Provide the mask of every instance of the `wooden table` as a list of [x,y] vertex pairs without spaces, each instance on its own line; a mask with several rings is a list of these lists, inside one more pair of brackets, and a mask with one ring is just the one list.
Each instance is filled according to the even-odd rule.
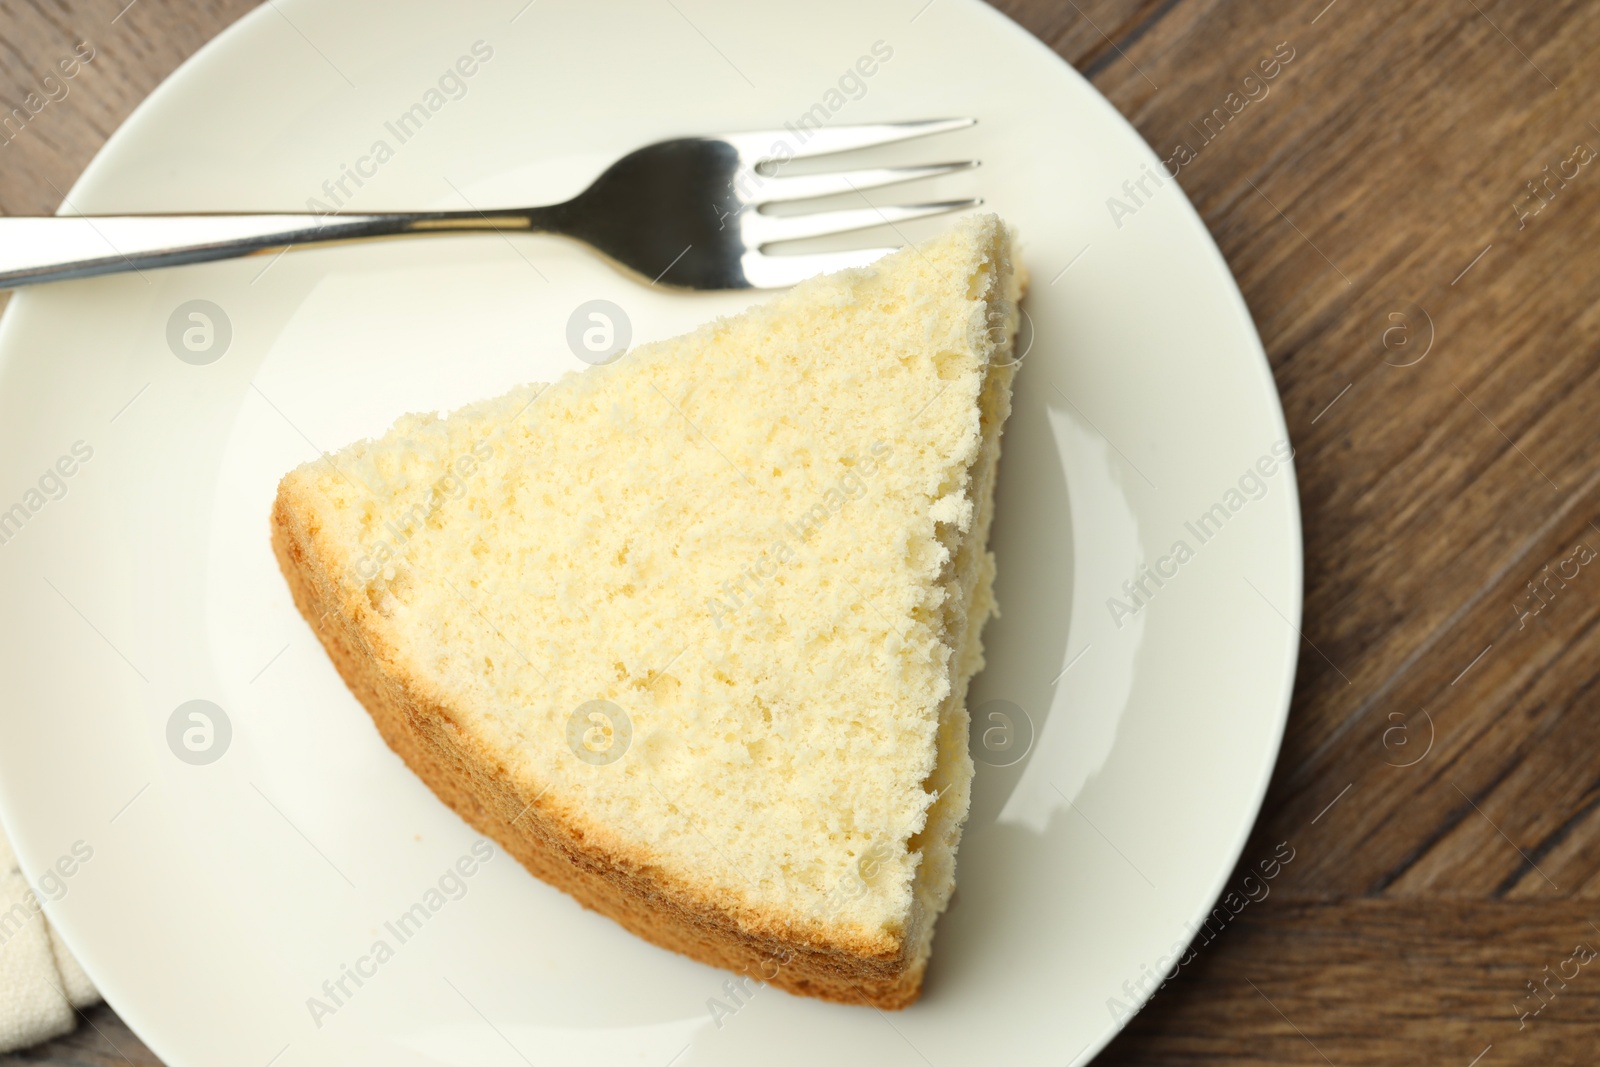
[[[1600,952],[1600,728],[1595,690],[1600,660],[1600,520],[1600,190],[1599,7],[1574,0],[1254,3],[1234,0],[1002,0],[1001,7],[1085,73],[1167,159],[1186,146],[1179,178],[1225,253],[1261,329],[1297,448],[1306,540],[1305,642],[1283,754],[1245,862],[1253,865],[1287,840],[1296,857],[1127,1027],[1100,1062],[1115,1064],[1593,1064],[1600,1041],[1600,971],[1579,966],[1579,944]],[[184,58],[253,5],[247,0],[69,0],[0,0],[0,92],[8,110],[80,39],[96,47],[95,60],[0,155],[0,212],[48,213],[110,132]],[[107,1007],[97,1008],[73,1036],[1,1063],[158,1063]],[[1258,63],[1276,55],[1282,69],[1263,82]]]

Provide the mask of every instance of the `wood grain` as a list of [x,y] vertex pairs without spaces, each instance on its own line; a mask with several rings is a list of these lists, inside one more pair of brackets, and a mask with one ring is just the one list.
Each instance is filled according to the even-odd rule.
[[[1246,863],[1291,839],[1297,861],[1131,1021],[1099,1062],[1111,1064],[1471,1064],[1593,1063],[1600,1025],[1600,971],[1583,970],[1552,995],[1530,1000],[1527,984],[1560,967],[1580,941],[1600,948],[1600,634],[1600,567],[1562,570],[1579,549],[1600,549],[1600,186],[1600,166],[1529,193],[1582,142],[1599,151],[1600,7],[1574,1],[1434,0],[1409,4],[1183,0],[1000,0],[999,6],[1094,81],[1165,159],[1182,143],[1195,153],[1178,176],[1235,272],[1268,351],[1297,451],[1306,541],[1305,642],[1284,749]],[[140,0],[113,22],[125,2],[0,3],[0,102],[17,100],[80,39],[98,50],[71,89],[0,151],[0,211],[50,212],[104,139],[181,60],[245,11],[248,3]],[[157,1063],[103,1006],[71,1037],[1,1063]],[[1205,120],[1276,49],[1293,51],[1267,93],[1208,129]],[[1383,344],[1393,314],[1404,315],[1413,347]]]

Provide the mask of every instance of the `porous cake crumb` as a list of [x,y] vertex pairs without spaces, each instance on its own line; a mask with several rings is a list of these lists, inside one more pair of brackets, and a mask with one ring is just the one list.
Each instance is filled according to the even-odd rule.
[[273,544],[298,606],[389,744],[444,801],[543,879],[655,943],[799,993],[899,1009],[919,995],[935,922],[954,888],[954,858],[972,782],[965,689],[983,660],[980,633],[993,605],[994,558],[986,549],[1001,428],[1009,411],[1021,279],[1006,226],[993,216],[968,216],[940,238],[859,269],[807,281],[770,302],[545,386],[530,385],[448,415],[406,415],[386,434],[301,466],[282,479],[273,513]]

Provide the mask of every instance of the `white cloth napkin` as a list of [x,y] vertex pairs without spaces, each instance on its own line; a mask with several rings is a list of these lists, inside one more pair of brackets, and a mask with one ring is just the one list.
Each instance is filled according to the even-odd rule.
[[97,1002],[101,998],[89,979],[45,918],[36,895],[27,883],[4,833],[0,831],[0,924],[0,1052],[27,1047],[71,1031],[75,1025],[75,1010]]

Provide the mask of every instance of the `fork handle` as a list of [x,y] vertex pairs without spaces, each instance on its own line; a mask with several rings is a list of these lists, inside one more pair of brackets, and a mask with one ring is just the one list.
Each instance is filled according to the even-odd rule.
[[36,217],[0,217],[0,288],[176,265],[230,259],[274,249],[408,235],[479,232],[552,232],[559,222],[557,207],[483,213],[479,211],[320,216],[312,214],[210,214]]

